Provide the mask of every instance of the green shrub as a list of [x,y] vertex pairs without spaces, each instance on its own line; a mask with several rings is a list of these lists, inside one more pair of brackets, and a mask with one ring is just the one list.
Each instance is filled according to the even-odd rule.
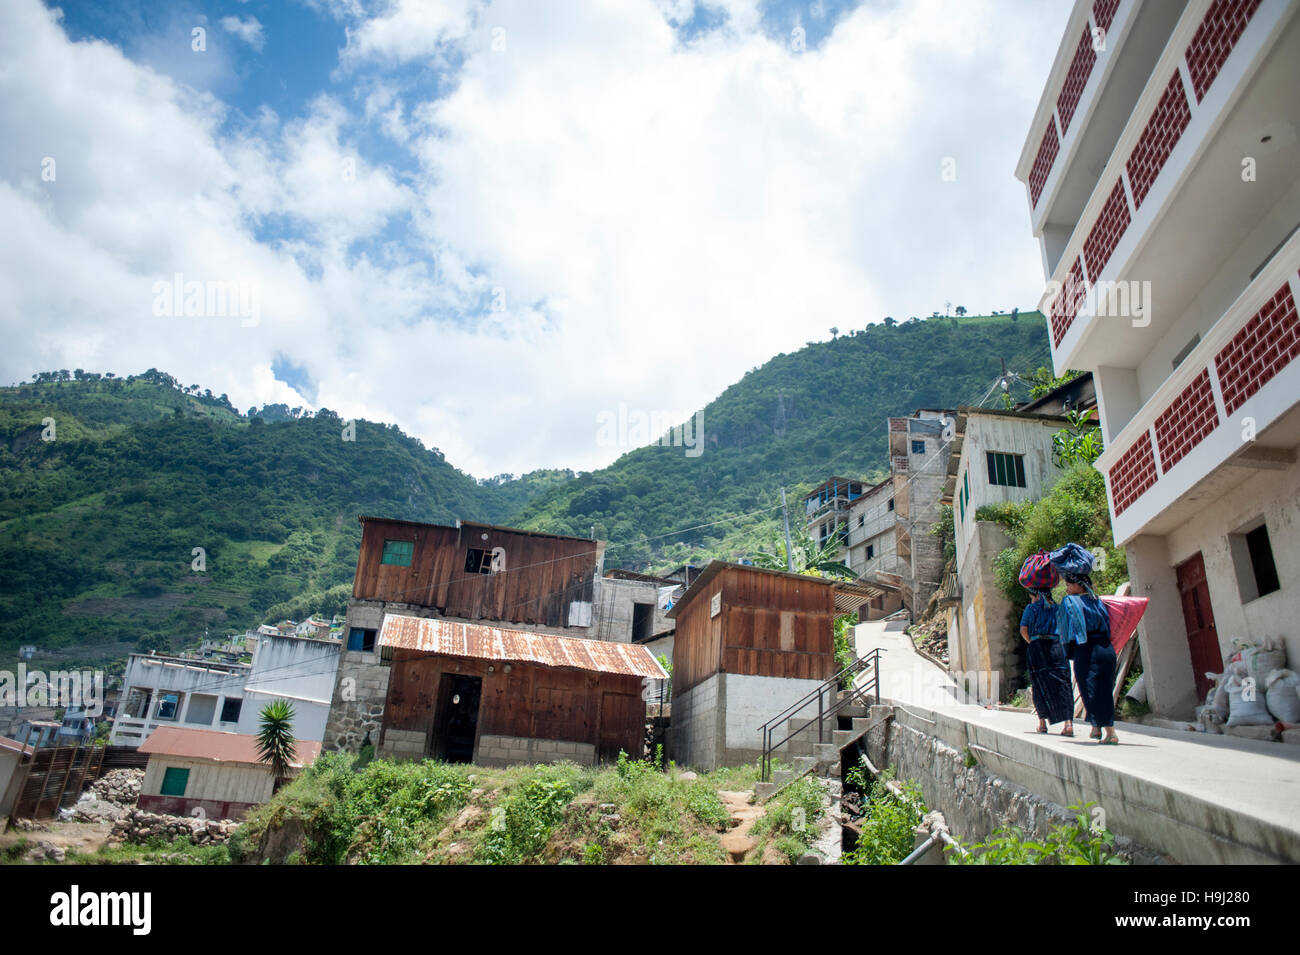
[[493,810],[488,830],[478,848],[478,860],[488,864],[517,864],[540,854],[546,845],[554,828],[564,817],[566,808],[575,795],[573,785],[552,767],[538,766],[534,776],[511,791]]
[[927,811],[918,786],[910,780],[902,785],[902,795],[896,794],[885,785],[893,779],[893,770],[888,770],[879,774],[870,784],[858,842],[855,849],[842,855],[842,863],[848,865],[896,865],[913,851],[914,829],[921,821]]
[[[765,814],[755,822],[752,831],[756,837],[766,837],[793,864],[815,840],[820,828],[819,823],[823,813],[824,786],[816,777],[809,775],[800,778],[791,783],[768,802]],[[756,860],[761,859],[761,852],[751,856]]]
[[998,829],[987,841],[965,847],[969,854],[965,856],[950,849],[950,861],[956,864],[997,865],[1124,865],[1129,863],[1113,851],[1114,835],[1107,829],[1094,825],[1090,817],[1091,803],[1070,806],[1070,810],[1075,814],[1072,822],[1055,825],[1043,842],[1026,839],[1019,827],[1005,826]]

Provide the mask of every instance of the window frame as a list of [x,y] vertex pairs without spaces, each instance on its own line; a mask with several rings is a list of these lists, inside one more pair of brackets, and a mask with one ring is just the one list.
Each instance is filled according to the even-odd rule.
[[[414,540],[385,538],[381,554],[381,565],[408,567],[413,565]],[[390,556],[397,558],[404,556],[406,560],[396,559],[390,559]]]
[[991,451],[985,451],[989,486],[1027,488],[1027,480],[1024,465],[1024,455],[1013,452]]
[[[166,766],[164,770],[163,777],[160,781],[160,795],[166,796],[185,797],[190,773],[190,768],[182,767]],[[179,779],[179,791],[169,791],[169,787],[174,790],[175,783],[169,781]]]

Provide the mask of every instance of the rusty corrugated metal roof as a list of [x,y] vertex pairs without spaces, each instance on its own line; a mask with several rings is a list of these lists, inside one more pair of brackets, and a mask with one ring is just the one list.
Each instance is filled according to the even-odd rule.
[[386,613],[379,636],[379,646],[461,657],[541,664],[546,666],[578,669],[660,679],[666,679],[668,675],[645,646],[568,637],[440,619]]
[[[252,735],[210,730],[175,727],[158,727],[138,749],[141,753],[210,760],[215,762],[246,763],[256,764],[261,763],[257,737]],[[297,740],[295,747],[296,758],[292,765],[297,768],[310,764],[320,754],[321,741]]]

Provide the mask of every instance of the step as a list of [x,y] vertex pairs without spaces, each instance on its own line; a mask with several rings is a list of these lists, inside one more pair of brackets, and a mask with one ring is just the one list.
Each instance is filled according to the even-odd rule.
[[834,743],[815,744],[815,760],[820,765],[830,764],[838,767],[840,760],[840,747]]
[[814,756],[799,756],[792,759],[793,775],[796,778],[810,772],[814,771],[821,760]]
[[754,787],[756,798],[760,802],[766,800],[777,788],[776,782],[757,782]]
[[781,770],[779,769],[772,772],[771,776],[772,782],[778,789],[794,779],[794,772],[790,770]]
[[792,758],[796,756],[806,756],[814,754],[814,750],[815,742],[803,737],[795,737],[782,746],[777,749],[785,758]]

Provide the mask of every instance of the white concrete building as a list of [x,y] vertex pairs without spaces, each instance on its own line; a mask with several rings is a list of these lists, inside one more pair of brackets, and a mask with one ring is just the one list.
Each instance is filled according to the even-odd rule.
[[949,624],[949,660],[952,671],[998,672],[1001,686],[1009,686],[1021,673],[1018,621],[1011,620],[1011,605],[996,584],[994,562],[999,553],[1014,543],[999,522],[976,520],[977,511],[986,505],[1018,501],[1035,501],[1042,497],[1063,473],[1052,458],[1053,435],[1069,424],[1067,418],[1000,410],[964,407],[957,410],[944,500],[953,507],[958,588],[953,597],[959,600]]
[[110,745],[139,747],[159,726],[176,726],[256,734],[260,711],[274,699],[287,699],[295,708],[294,733],[299,740],[322,740],[342,644],[275,634],[259,633],[252,664],[230,664],[160,655],[131,654],[124,674],[122,703],[109,739]]
[[1093,370],[1107,449],[1096,464],[1106,477],[1115,541],[1126,548],[1134,593],[1151,599],[1140,634],[1149,703],[1157,714],[1187,718],[1206,687],[1203,672],[1220,670],[1233,640],[1284,639],[1292,667],[1300,663],[1300,539],[1294,531],[1300,523],[1300,325],[1295,304],[1300,293],[1300,17],[1298,0],[1080,1],[1076,3],[1016,171],[1027,188],[1033,232],[1040,240],[1047,285],[1041,308],[1049,317],[1054,367]]

